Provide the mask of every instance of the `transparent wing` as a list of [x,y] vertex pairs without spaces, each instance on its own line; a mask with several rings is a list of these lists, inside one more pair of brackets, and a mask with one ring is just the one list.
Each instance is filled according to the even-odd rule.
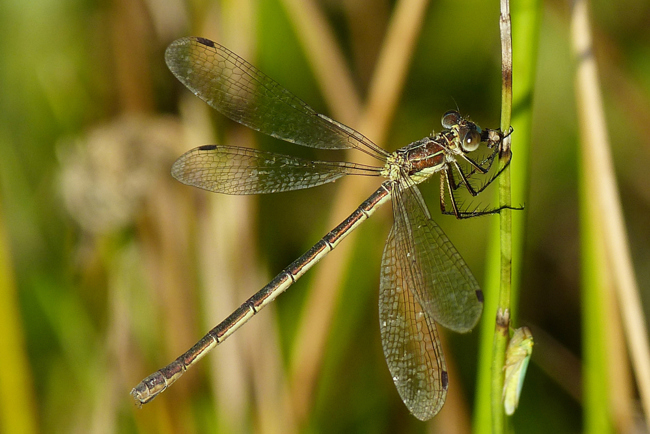
[[196,95],[218,111],[233,120],[258,131],[286,141],[310,147],[330,149],[340,149],[355,148],[367,153],[383,161],[388,153],[361,134],[346,126],[318,113],[297,97],[249,63],[221,45],[203,38],[185,37],[175,41],[167,48],[165,56],[167,65],[173,74]]
[[444,233],[431,218],[418,188],[406,178],[402,178],[399,188],[394,189],[393,199],[394,233],[397,254],[404,256],[401,261],[409,263],[407,283],[424,310],[439,324],[454,331],[464,333],[473,329],[481,316],[483,305],[483,294],[477,282],[466,263]]
[[413,277],[407,257],[400,252],[395,235],[395,225],[389,235],[383,254],[381,272],[379,303],[380,328],[384,353],[392,378],[403,401],[409,410],[420,420],[427,420],[436,415],[445,402],[448,385],[448,379],[445,362],[435,323],[429,315],[425,313],[411,291],[414,285]]
[[343,162],[312,161],[248,148],[208,145],[190,150],[179,158],[172,166],[172,176],[182,183],[215,192],[229,194],[260,194],[287,191],[308,188],[333,181],[345,175],[379,175],[381,169],[375,167]]

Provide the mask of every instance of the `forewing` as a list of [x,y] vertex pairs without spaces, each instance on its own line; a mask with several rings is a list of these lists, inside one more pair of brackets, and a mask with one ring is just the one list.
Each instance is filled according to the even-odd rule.
[[439,324],[454,331],[463,333],[471,330],[477,324],[483,309],[483,295],[477,282],[466,263],[444,233],[430,217],[423,199],[417,187],[404,178],[400,183],[400,188],[395,189],[393,194],[394,232],[397,254],[403,256],[403,261],[410,264],[408,271],[412,285],[409,289],[413,291],[418,301],[426,312]]
[[308,188],[330,182],[348,174],[367,175],[378,175],[380,169],[351,163],[314,161],[247,148],[207,145],[190,150],[179,158],[172,166],[172,176],[182,183],[215,192],[229,194],[260,194],[287,191]]
[[379,301],[379,313],[382,344],[388,367],[396,387],[403,401],[412,414],[421,420],[427,420],[436,415],[445,402],[448,385],[448,377],[444,357],[434,321],[422,308],[412,292],[414,284],[409,264],[405,256],[400,253],[396,242],[394,226],[389,235],[384,251],[382,260]]
[[261,132],[286,141],[310,147],[330,149],[358,148],[382,160],[389,155],[360,133],[323,115],[319,114],[297,97],[249,63],[218,43],[203,38],[185,37],[175,41],[167,48],[165,56],[166,62],[172,73],[197,96],[226,116],[235,121]]

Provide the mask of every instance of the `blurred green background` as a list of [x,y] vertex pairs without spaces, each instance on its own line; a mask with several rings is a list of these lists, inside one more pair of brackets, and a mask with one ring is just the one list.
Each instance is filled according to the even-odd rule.
[[[466,432],[470,429],[476,376],[478,333],[462,336],[442,331],[451,378],[447,404],[434,420],[424,425],[409,414],[394,388],[381,349],[377,309],[380,257],[391,222],[389,206],[363,225],[347,248],[342,246],[165,393],[139,411],[128,393],[142,378],[173,360],[329,230],[332,222],[346,217],[377,186],[353,179],[309,190],[261,197],[221,197],[177,184],[168,173],[171,163],[185,151],[208,142],[255,147],[326,160],[345,156],[280,143],[233,125],[188,92],[164,66],[164,49],[175,38],[191,34],[219,41],[254,64],[317,109],[356,128],[391,151],[440,129],[440,115],[456,107],[486,128],[499,126],[500,88],[499,2],[439,0],[430,2],[414,22],[421,21],[403,88],[381,127],[367,120],[362,109],[396,4],[382,0],[260,1],[3,0],[0,5],[0,357],[2,361],[0,416],[5,432]],[[532,142],[528,164],[529,186],[515,186],[524,196],[526,221],[518,323],[531,326],[536,344],[520,406],[511,423],[518,432],[582,432],[580,265],[577,116],[574,98],[574,61],[570,49],[568,2],[551,1],[543,3],[536,74],[532,97]],[[646,317],[650,303],[650,134],[650,4],[644,0],[606,1],[591,2],[595,46],[620,193]],[[434,216],[481,282],[485,272],[486,248],[492,217],[462,221],[439,215],[436,179],[422,188]],[[346,94],[337,107],[319,76],[335,74],[306,54],[315,47],[337,49],[359,99]],[[620,369],[631,398],[629,412],[639,425],[641,413],[623,354]],[[345,262],[338,275],[325,272],[336,265]],[[515,130],[513,166],[518,164]],[[332,281],[318,292],[319,281]],[[355,202],[341,190],[353,191]]]

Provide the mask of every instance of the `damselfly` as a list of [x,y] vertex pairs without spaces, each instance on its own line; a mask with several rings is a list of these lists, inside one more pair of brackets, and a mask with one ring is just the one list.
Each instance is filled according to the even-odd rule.
[[[393,208],[394,222],[386,243],[381,264],[379,303],[380,331],[385,358],[399,394],[410,411],[422,421],[433,417],[444,404],[448,386],[448,374],[435,323],[460,333],[470,331],[479,320],[483,306],[483,293],[468,267],[442,230],[434,222],[416,185],[439,173],[441,180],[441,210],[460,218],[499,212],[503,207],[491,211],[464,212],[458,207],[454,194],[462,186],[475,196],[494,180],[502,171],[488,175],[505,136],[500,130],[482,129],[453,110],[442,116],[443,131],[412,143],[390,154],[355,130],[315,111],[298,98],[250,64],[221,45],[203,38],[187,37],[173,42],[166,51],[166,62],[173,74],[197,96],[229,118],[253,129],[279,139],[305,146],[324,149],[355,149],[376,158],[382,165],[374,166],[344,162],[314,161],[246,148],[209,145],[196,148],[181,156],[172,166],[172,175],[182,183],[225,194],[260,194],[308,188],[334,181],[346,175],[380,176],[386,179],[380,187],[347,218],[207,334],[187,352],[137,385],[131,393],[139,405],[149,402],[176,381],[186,370],[288,288],[379,207],[390,200]],[[469,178],[485,174],[489,179],[479,188],[472,186]],[[472,159],[469,155],[482,145],[487,146],[482,159]],[[444,199],[448,193],[452,210],[447,210]]]

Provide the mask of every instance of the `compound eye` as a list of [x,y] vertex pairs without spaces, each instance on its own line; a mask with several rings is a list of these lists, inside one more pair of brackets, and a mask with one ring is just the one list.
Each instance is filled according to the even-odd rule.
[[481,140],[481,136],[479,132],[473,129],[467,131],[462,140],[461,145],[465,152],[470,152],[475,151],[479,147]]
[[445,113],[442,117],[442,118],[441,122],[443,127],[449,129],[453,127],[454,126],[459,124],[461,120],[461,115],[456,111],[451,110]]

